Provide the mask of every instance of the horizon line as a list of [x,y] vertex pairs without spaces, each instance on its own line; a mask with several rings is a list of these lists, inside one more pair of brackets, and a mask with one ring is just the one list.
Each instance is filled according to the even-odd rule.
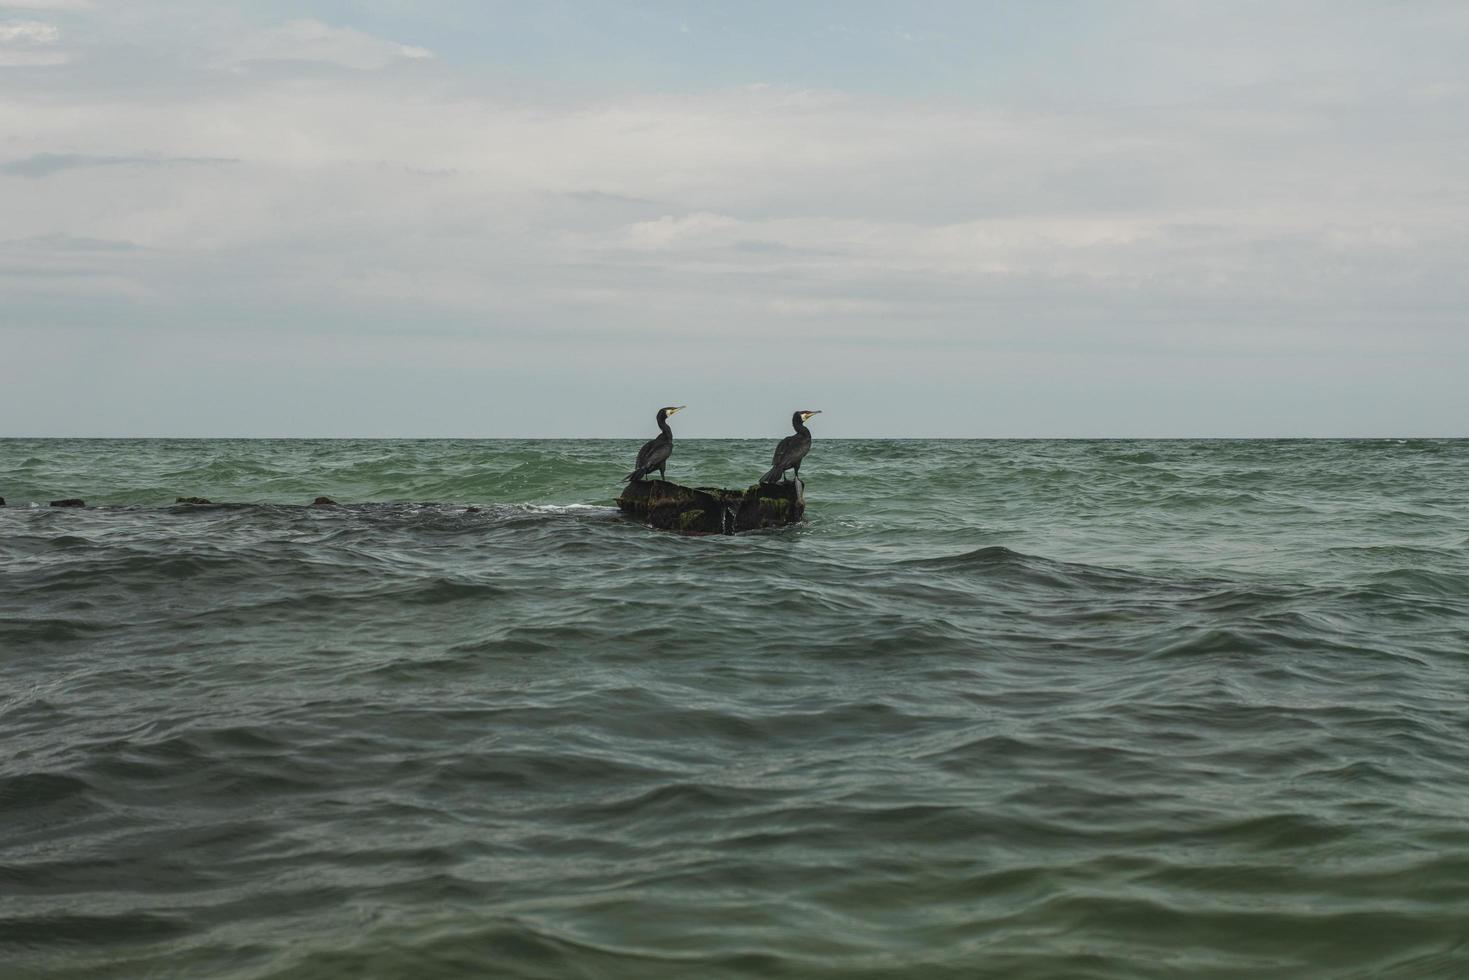
[[[1382,435],[1166,435],[1162,436],[1106,435],[1033,435],[938,436],[916,435],[863,436],[823,436],[818,441],[832,442],[841,441],[1122,441],[1370,441],[1399,440],[1459,441],[1469,439],[1469,435],[1386,434]],[[296,435],[292,436],[134,435],[0,435],[0,441],[347,441],[452,441],[475,442],[514,441],[605,441],[610,442],[637,441],[645,437],[640,434],[625,436],[483,436]],[[756,435],[730,436],[679,436],[678,442],[727,441],[752,441],[776,438],[778,433],[764,433]]]

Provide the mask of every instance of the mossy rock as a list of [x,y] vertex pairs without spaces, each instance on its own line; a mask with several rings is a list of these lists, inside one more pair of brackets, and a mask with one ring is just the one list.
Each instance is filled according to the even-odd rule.
[[757,484],[748,488],[742,497],[737,523],[739,530],[751,530],[786,526],[801,521],[804,517],[804,484],[798,480],[772,484]]
[[618,509],[652,527],[689,534],[731,534],[736,532],[783,526],[799,522],[804,516],[804,485],[798,481],[766,485],[756,484],[743,491],[704,487],[692,488],[660,480],[629,482],[618,498]]

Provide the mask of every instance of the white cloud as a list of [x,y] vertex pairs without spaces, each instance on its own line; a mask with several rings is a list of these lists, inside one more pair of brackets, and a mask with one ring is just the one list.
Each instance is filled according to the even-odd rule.
[[36,67],[53,66],[68,63],[68,55],[54,47],[60,39],[61,33],[58,27],[46,22],[30,20],[0,20],[0,67]]
[[[282,82],[180,98],[168,106],[84,105],[43,112],[0,102],[0,125],[40,147],[72,147],[74,154],[24,153],[0,164],[17,175],[52,173],[44,188],[16,189],[6,209],[18,236],[57,233],[127,239],[178,251],[256,247],[367,250],[385,271],[436,267],[407,277],[422,302],[472,307],[482,271],[474,262],[442,261],[434,242],[525,261],[640,273],[661,269],[714,278],[700,289],[740,289],[727,276],[775,276],[774,289],[868,292],[885,281],[923,281],[985,292],[993,278],[1051,277],[1093,290],[1167,281],[1170,291],[1279,288],[1279,248],[1333,255],[1298,291],[1309,292],[1323,277],[1356,281],[1372,267],[1342,266],[1343,254],[1362,264],[1386,248],[1396,255],[1459,235],[1463,209],[1419,190],[1452,177],[1415,156],[1356,148],[1352,172],[1323,180],[1348,153],[1349,133],[1326,130],[1295,140],[1278,123],[1296,111],[1287,101],[1243,129],[1163,112],[1148,118],[1129,113],[1123,126],[1093,118],[932,109],[853,100],[805,108],[777,89],[632,99],[592,106],[526,109],[487,99],[444,99],[391,86],[317,82],[306,88]],[[81,168],[81,162],[144,159],[240,159],[239,167],[148,172],[136,167]],[[1079,199],[1073,184],[1105,186],[1119,163],[1135,175],[1139,190],[1118,204]],[[643,215],[609,214],[574,202],[588,187],[626,201]],[[1240,142],[1253,132],[1288,142],[1293,161],[1285,164],[1268,148]],[[560,210],[544,204],[547,193],[572,197]]]
[[38,46],[54,44],[60,39],[60,31],[55,25],[38,21],[0,21],[0,45],[25,44]]
[[0,0],[0,10],[7,9],[65,12],[92,10],[96,8],[96,4],[91,0]]
[[286,23],[277,28],[248,36],[223,55],[219,61],[220,65],[240,65],[255,61],[300,61],[324,63],[357,70],[375,70],[405,60],[422,60],[434,58],[433,52],[425,48],[388,41],[348,27],[336,27],[314,19],[298,19]]
[[732,217],[706,212],[697,212],[681,216],[665,215],[655,220],[635,223],[627,228],[626,245],[636,249],[662,250],[668,249],[679,243],[728,244],[729,233],[742,227],[742,223]]
[[[1103,351],[1113,356],[1181,349],[1265,358],[1415,350],[1466,354],[1462,322],[1469,286],[1458,268],[1469,241],[1469,195],[1455,162],[1469,152],[1469,91],[1462,72],[1392,80],[1375,71],[1276,80],[1170,104],[1041,108],[976,99],[868,95],[766,84],[670,93],[571,94],[488,80],[450,63],[433,72],[374,71],[430,55],[428,51],[308,19],[244,37],[214,66],[296,61],[361,71],[192,70],[213,52],[160,61],[135,88],[95,47],[54,85],[41,73],[14,73],[24,84],[0,88],[0,212],[6,219],[0,323],[42,322],[60,308],[86,323],[247,323],[259,329],[377,333],[490,348],[540,334],[569,348],[606,351],[652,337],[688,371],[703,356],[677,345],[731,341],[722,358],[779,338],[828,371],[906,371],[917,383],[954,376],[998,350]],[[33,26],[9,39],[0,52],[62,55],[61,44]]]

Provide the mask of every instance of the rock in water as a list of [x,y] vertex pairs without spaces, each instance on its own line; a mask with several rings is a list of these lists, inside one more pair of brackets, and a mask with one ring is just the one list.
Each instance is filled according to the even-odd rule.
[[0,497],[0,507],[2,507],[6,505],[4,497]]
[[690,488],[660,480],[648,480],[628,483],[618,500],[618,509],[651,527],[691,534],[731,534],[736,532],[789,525],[801,521],[804,513],[804,486],[800,481],[768,485],[757,484],[744,491],[710,488]]
[[628,483],[618,499],[618,508],[654,528],[697,534],[727,533],[726,524],[733,524],[732,512],[739,508],[739,493],[710,488],[690,488],[660,480],[645,480]]
[[80,508],[85,507],[85,502],[81,499],[72,498],[50,501],[50,507],[69,508]]
[[312,506],[333,506],[337,505],[337,501],[325,496],[319,496],[314,499]]
[[207,498],[191,496],[185,497],[176,497],[176,504],[184,504],[203,505],[210,504],[213,502]]
[[749,530],[784,526],[800,522],[804,516],[804,482],[797,479],[789,482],[751,485],[742,496],[737,518],[737,530]]

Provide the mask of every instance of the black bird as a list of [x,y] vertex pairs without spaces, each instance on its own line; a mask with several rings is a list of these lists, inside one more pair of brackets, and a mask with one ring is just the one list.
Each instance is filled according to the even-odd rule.
[[811,443],[811,435],[804,422],[821,411],[801,410],[793,413],[791,422],[796,434],[784,438],[775,449],[772,468],[760,478],[760,484],[772,484],[778,482],[785,470],[793,469],[795,478],[799,480],[799,470],[802,461],[809,451]]
[[635,469],[623,479],[625,483],[640,480],[645,476],[655,470],[659,471],[661,478],[666,479],[666,463],[673,450],[673,434],[667,423],[667,418],[687,406],[661,407],[656,416],[660,434],[643,445],[639,451]]

